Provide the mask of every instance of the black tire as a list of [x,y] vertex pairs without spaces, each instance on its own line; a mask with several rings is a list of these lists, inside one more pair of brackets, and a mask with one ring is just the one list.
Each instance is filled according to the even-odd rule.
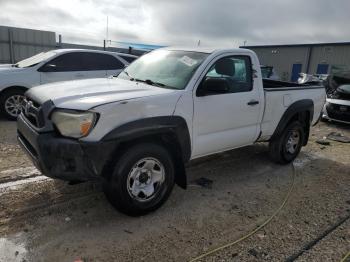
[[[126,150],[122,155],[116,164],[112,174],[110,178],[105,180],[103,188],[106,196],[109,201],[116,209],[125,214],[132,216],[139,216],[144,215],[157,209],[167,200],[174,186],[174,165],[172,157],[166,149],[159,145],[151,143],[142,143],[134,146]],[[164,181],[159,186],[153,197],[150,199],[142,202],[135,198],[128,188],[128,182],[130,186],[129,175],[137,163],[146,158],[154,159],[161,164],[164,171]]]
[[6,101],[11,97],[16,96],[21,96],[23,97],[26,89],[14,87],[3,92],[0,96],[0,111],[1,115],[2,115],[9,120],[16,120],[18,115],[14,115],[8,112],[8,111],[5,106]]
[[[281,164],[287,164],[291,162],[296,158],[300,151],[302,147],[303,142],[305,138],[305,133],[304,129],[302,125],[299,121],[294,121],[287,125],[285,129],[279,137],[272,140],[269,144],[269,148],[270,158],[275,162]],[[291,146],[291,143],[288,143],[289,139],[296,139],[296,133],[299,137],[298,142],[295,146]]]

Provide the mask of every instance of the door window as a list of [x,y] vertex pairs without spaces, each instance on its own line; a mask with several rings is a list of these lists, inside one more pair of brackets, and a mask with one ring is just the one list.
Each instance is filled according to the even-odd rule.
[[118,70],[124,68],[124,64],[115,57],[111,55],[99,53],[85,53],[83,57],[83,62],[87,71],[104,70]]
[[75,52],[73,53],[69,53],[63,54],[57,57],[50,61],[44,66],[45,68],[45,72],[60,72],[79,71],[84,71],[85,68],[83,63],[82,62],[82,54],[84,53],[79,52]]
[[118,70],[124,68],[124,64],[115,57],[111,55],[99,53],[85,52],[71,52],[73,53],[68,53],[60,55],[60,56],[55,58],[49,62],[45,66],[45,72],[58,72],[81,71],[86,71],[109,70]]
[[[222,58],[215,62],[209,70],[204,79],[199,89],[204,88],[208,88],[212,94],[225,93],[229,93],[246,92],[251,91],[253,87],[252,72],[251,60],[249,56],[231,56]],[[206,87],[202,86],[206,84]]]

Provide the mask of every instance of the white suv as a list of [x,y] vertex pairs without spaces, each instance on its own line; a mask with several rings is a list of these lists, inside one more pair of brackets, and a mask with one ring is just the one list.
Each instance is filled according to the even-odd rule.
[[34,56],[19,62],[13,65],[5,65],[0,67],[0,112],[7,118],[11,120],[16,119],[21,110],[21,106],[25,91],[31,87],[52,82],[92,78],[99,78],[119,74],[122,69],[138,57],[126,54],[102,51],[79,49],[60,49],[38,54]]

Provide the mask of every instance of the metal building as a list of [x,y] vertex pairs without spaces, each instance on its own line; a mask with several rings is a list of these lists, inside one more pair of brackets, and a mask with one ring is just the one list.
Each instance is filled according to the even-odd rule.
[[289,45],[272,45],[250,46],[241,47],[250,49],[256,52],[262,65],[273,66],[283,81],[297,81],[299,73],[320,74],[329,74],[341,71],[350,71],[350,42],[344,42],[340,43],[303,44]]
[[34,55],[38,53],[50,50],[56,48],[56,36],[55,32],[44,31],[38,30],[0,26],[0,63],[14,63]]

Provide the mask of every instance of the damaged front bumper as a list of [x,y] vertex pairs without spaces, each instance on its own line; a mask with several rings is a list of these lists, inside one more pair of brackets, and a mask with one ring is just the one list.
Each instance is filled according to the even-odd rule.
[[18,117],[17,124],[17,136],[19,143],[37,168],[45,175],[52,178],[56,178],[69,181],[80,181],[95,180],[101,178],[103,170],[115,147],[115,143],[105,142],[84,142],[74,139],[60,137],[55,131],[52,131],[39,133],[26,119],[22,114]]
[[348,124],[350,124],[350,106],[348,105],[336,104],[329,102],[327,102],[324,106],[322,116],[323,120],[324,119],[333,121]]

